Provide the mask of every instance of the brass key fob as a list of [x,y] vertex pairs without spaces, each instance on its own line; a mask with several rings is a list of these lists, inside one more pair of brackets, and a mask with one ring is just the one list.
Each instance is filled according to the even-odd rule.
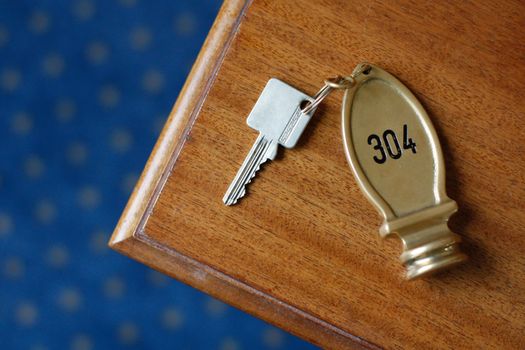
[[450,216],[457,211],[457,203],[447,196],[445,188],[445,172],[443,156],[437,135],[425,110],[409,89],[393,76],[377,66],[362,63],[353,72],[359,71],[363,74],[355,74],[355,83],[345,91],[342,110],[342,124],[343,140],[346,156],[353,173],[361,189],[369,200],[384,218],[384,222],[379,231],[383,238],[395,233],[402,239],[403,251],[400,258],[406,269],[407,279],[417,278],[457,264],[467,259],[466,255],[461,252],[459,247],[460,237],[449,230],[447,222]]

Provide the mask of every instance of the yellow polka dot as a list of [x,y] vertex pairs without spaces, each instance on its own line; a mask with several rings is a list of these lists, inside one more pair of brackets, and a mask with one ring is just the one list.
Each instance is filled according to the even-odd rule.
[[126,130],[121,129],[117,129],[111,134],[111,138],[110,143],[113,150],[119,153],[124,153],[128,151],[131,147],[133,140],[132,135]]
[[221,341],[220,348],[220,350],[239,350],[240,348],[239,344],[235,339],[231,337],[227,337]]
[[131,33],[130,34],[130,40],[131,46],[134,50],[138,50],[138,51],[147,49],[151,42],[151,33],[149,29],[145,27],[138,27],[134,29],[133,29]]
[[75,142],[67,147],[66,154],[66,156],[69,162],[74,165],[80,165],[84,164],[86,160],[88,155],[88,151],[85,145],[79,142]]
[[109,234],[103,231],[96,231],[91,235],[90,242],[90,247],[93,252],[97,254],[107,253],[108,249],[107,243],[109,238]]
[[162,287],[166,286],[169,282],[169,277],[161,273],[154,270],[150,270],[148,274],[148,279],[153,286],[158,287]]
[[67,312],[76,312],[81,307],[82,301],[82,297],[79,291],[73,288],[66,288],[59,293],[57,302],[59,307],[63,310]]
[[47,264],[54,268],[63,268],[68,264],[69,260],[69,253],[66,247],[59,245],[52,245],[47,251],[45,257]]
[[24,165],[24,170],[27,177],[32,178],[37,178],[41,177],[45,169],[44,163],[43,162],[39,157],[35,155],[31,155],[25,160]]
[[86,54],[87,60],[91,63],[97,65],[104,63],[107,59],[109,55],[109,50],[106,44],[100,41],[91,42],[87,47]]
[[120,97],[120,92],[115,86],[111,85],[107,85],[102,87],[99,93],[99,101],[102,106],[110,108],[110,107],[114,107],[119,103]]
[[73,4],[73,6],[72,11],[74,16],[78,19],[82,21],[85,21],[91,19],[95,13],[96,9],[94,3],[90,0],[76,0]]
[[56,53],[52,53],[47,55],[44,59],[42,63],[42,67],[44,74],[50,77],[55,78],[59,77],[62,73],[64,69],[64,60],[61,55]]
[[130,322],[125,322],[118,326],[118,338],[121,343],[127,345],[132,345],[136,343],[139,338],[139,332],[138,328],[134,323]]
[[35,217],[38,222],[42,224],[48,224],[52,223],[55,219],[57,210],[54,204],[50,200],[44,199],[46,200],[40,200],[37,204],[35,210]]
[[55,113],[58,120],[62,122],[67,122],[73,119],[74,116],[76,112],[76,106],[74,101],[70,99],[64,98],[65,99],[61,99],[56,103],[55,108]]
[[195,17],[190,13],[181,13],[176,17],[175,22],[175,30],[177,34],[184,36],[188,36],[194,33],[196,28],[196,22],[197,24]]
[[278,348],[282,346],[283,345],[284,337],[283,332],[277,329],[273,328],[269,328],[264,331],[263,336],[263,340],[264,344],[268,346],[270,348]]
[[149,93],[155,94],[161,92],[164,86],[164,77],[159,71],[155,70],[148,70],[144,75],[142,79],[142,86],[145,91]]
[[6,68],[8,69],[4,69],[0,75],[0,86],[4,91],[9,92],[13,92],[18,89],[21,83],[22,78],[20,72],[12,68]]
[[6,46],[9,41],[9,37],[10,38],[8,30],[4,26],[0,26],[0,48]]
[[103,286],[105,296],[112,299],[120,298],[124,293],[125,291],[125,285],[123,281],[119,278],[117,277],[111,277],[104,282],[104,288]]
[[33,126],[33,121],[31,117],[27,113],[23,112],[19,112],[13,116],[11,123],[11,128],[12,132],[18,135],[25,135],[27,134],[32,130]]
[[70,348],[72,350],[91,350],[93,347],[93,342],[89,336],[84,334],[78,334],[73,337]]
[[15,320],[18,325],[24,327],[30,327],[36,324],[38,317],[38,310],[34,304],[30,302],[24,302],[19,304],[16,308],[15,313]]
[[3,274],[7,277],[11,279],[17,279],[21,278],[24,274],[25,270],[25,266],[23,262],[20,258],[16,257],[10,257],[4,262],[3,267]]
[[0,238],[6,237],[11,234],[13,227],[13,223],[11,218],[8,214],[4,212],[0,212]]
[[36,11],[31,14],[31,15],[29,19],[29,27],[32,32],[36,34],[41,34],[45,33],[48,29],[50,25],[50,19],[46,12],[40,11]]
[[130,173],[132,174],[128,174],[123,178],[122,183],[122,191],[126,194],[130,194],[132,191],[138,179],[138,175],[134,173]]
[[171,307],[166,309],[165,309],[162,314],[162,318],[161,320],[163,327],[170,330],[174,330],[178,329],[183,326],[184,321],[184,319],[183,315],[176,309]]
[[206,302],[205,307],[207,314],[211,316],[217,317],[223,315],[227,309],[227,306],[223,303],[216,299],[209,297]]
[[99,206],[101,198],[100,191],[96,188],[92,186],[87,186],[82,188],[79,192],[78,197],[78,201],[80,206],[85,209],[93,209]]

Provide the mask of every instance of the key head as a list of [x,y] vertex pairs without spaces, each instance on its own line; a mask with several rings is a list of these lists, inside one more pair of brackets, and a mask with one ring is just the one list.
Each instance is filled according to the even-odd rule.
[[301,113],[300,107],[303,101],[312,101],[311,97],[283,82],[277,79],[273,78],[269,80],[247,119],[247,124],[252,128],[258,131],[267,138],[277,142],[283,146],[289,148],[294,147],[309,121],[314,112],[314,110],[307,114]]

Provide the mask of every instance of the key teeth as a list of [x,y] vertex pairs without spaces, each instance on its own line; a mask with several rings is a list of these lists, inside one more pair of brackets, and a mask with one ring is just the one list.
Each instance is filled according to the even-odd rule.
[[241,190],[241,191],[238,196],[234,199],[234,203],[236,203],[240,198],[244,197],[246,193],[246,190],[245,185]]
[[[260,134],[251,150],[237,174],[233,182],[231,183],[223,200],[224,203],[229,206],[237,203],[237,201],[245,195],[247,191],[247,185],[252,182],[257,173],[261,169],[261,165],[269,160],[274,159],[278,145],[277,143],[266,139],[265,137]],[[244,171],[249,169],[249,173]]]
[[246,188],[248,184],[252,182],[253,178],[254,179],[261,168],[261,165],[268,161],[268,159],[266,159],[260,163],[255,169],[248,180],[246,182],[239,191],[238,195],[229,198],[225,201],[223,202],[228,206],[235,205],[242,198],[246,195]]

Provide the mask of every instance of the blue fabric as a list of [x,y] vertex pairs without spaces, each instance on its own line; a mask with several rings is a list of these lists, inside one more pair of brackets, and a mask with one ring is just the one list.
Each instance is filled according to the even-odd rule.
[[274,349],[312,348],[309,344],[109,250],[105,245],[138,176],[220,6],[218,0],[151,1],[137,0],[0,0],[0,349],[71,349],[76,350],[134,348],[159,349]]

